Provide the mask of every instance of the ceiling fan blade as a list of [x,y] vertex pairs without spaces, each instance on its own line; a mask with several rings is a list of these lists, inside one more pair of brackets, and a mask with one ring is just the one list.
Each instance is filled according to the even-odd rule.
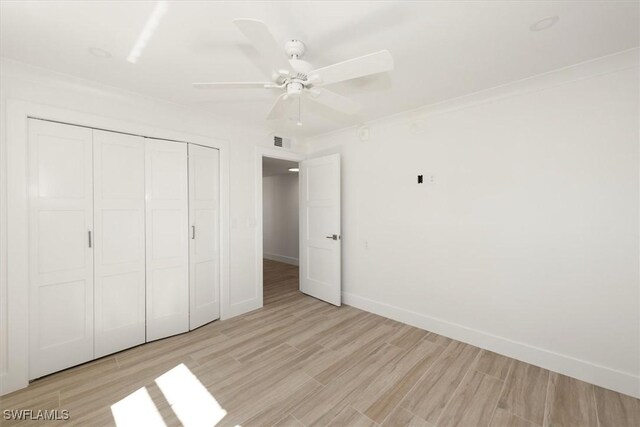
[[274,75],[270,77],[275,78],[282,74],[291,74],[291,66],[285,54],[284,47],[279,45],[264,22],[254,19],[240,18],[232,21],[238,28],[249,40],[257,50],[264,58],[272,68]]
[[193,87],[201,89],[217,89],[252,88],[268,88],[279,87],[271,82],[198,82],[196,83],[192,83]]
[[314,70],[308,73],[309,79],[314,85],[319,86],[335,83],[356,78],[388,71],[394,69],[394,61],[389,51],[384,50],[373,53],[345,61]]
[[272,107],[267,117],[268,120],[272,120],[282,118],[284,117],[288,106],[288,98],[286,92],[277,98]]
[[307,92],[308,99],[345,114],[351,115],[357,113],[361,108],[360,104],[346,97],[323,88],[313,88]]

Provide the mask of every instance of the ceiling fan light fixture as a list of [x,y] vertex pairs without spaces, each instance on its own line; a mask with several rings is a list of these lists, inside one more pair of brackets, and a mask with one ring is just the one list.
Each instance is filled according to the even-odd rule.
[[304,85],[300,82],[295,81],[287,83],[286,87],[288,96],[299,96],[304,88]]

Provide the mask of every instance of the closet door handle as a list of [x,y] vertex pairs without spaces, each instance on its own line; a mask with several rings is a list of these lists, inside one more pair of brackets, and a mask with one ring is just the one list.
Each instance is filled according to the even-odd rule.
[[90,229],[88,232],[88,247],[91,248],[92,248],[92,232]]
[[192,237],[190,238],[195,239],[195,225],[192,225]]

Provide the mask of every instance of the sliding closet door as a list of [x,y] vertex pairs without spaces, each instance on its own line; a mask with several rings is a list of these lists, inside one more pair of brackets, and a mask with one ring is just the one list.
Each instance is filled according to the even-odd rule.
[[219,154],[218,150],[197,145],[189,144],[189,214],[191,227],[190,246],[190,330],[219,318],[219,277],[220,273],[219,262]]
[[29,379],[35,378],[91,360],[94,356],[93,341],[94,337],[93,316],[93,268],[92,239],[93,224],[92,151],[92,131],[85,128],[37,120],[29,118],[29,204],[30,214],[29,247],[30,252],[29,333],[30,348]]
[[101,357],[145,342],[145,138],[116,133],[94,130],[94,207],[95,229],[94,257],[95,279],[95,357]]
[[189,327],[189,301],[188,218],[187,157],[187,144],[148,139],[145,144],[146,152],[146,289],[146,319],[147,341],[154,340],[187,331]]

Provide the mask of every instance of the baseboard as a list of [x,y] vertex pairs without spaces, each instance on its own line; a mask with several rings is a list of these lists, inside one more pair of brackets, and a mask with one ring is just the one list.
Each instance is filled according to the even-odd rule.
[[297,258],[281,255],[277,254],[267,253],[266,252],[262,254],[264,258],[269,260],[276,261],[289,264],[298,266],[299,264],[299,259]]
[[640,398],[640,378],[631,374],[619,371],[572,357],[494,335],[481,331],[380,302],[348,293],[342,293],[342,303],[385,317],[426,330],[485,349],[590,383],[638,398]]

